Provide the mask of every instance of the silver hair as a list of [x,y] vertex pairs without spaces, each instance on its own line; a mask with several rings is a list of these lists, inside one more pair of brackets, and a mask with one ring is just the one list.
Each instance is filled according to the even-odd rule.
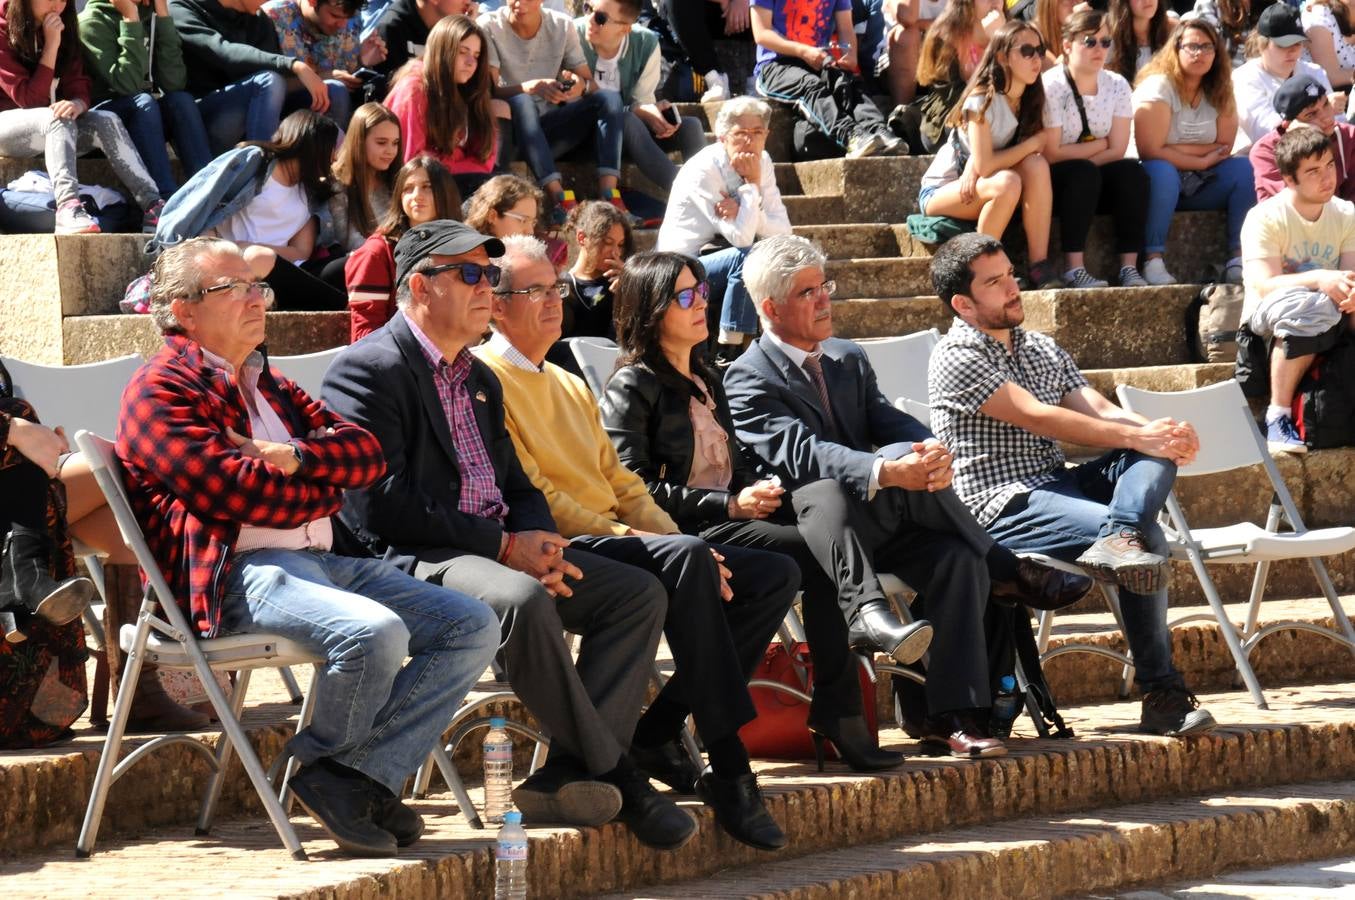
[[714,127],[714,132],[717,138],[721,138],[733,128],[737,119],[746,115],[756,115],[760,117],[764,126],[769,125],[772,112],[771,106],[764,101],[755,97],[745,96],[740,96],[724,102],[719,110]]
[[192,303],[201,302],[203,278],[199,261],[206,256],[243,256],[239,247],[232,241],[210,237],[193,237],[166,249],[160,254],[151,271],[150,315],[162,334],[180,334],[184,331],[171,309],[171,302],[177,299]]
[[513,289],[513,274],[515,270],[525,265],[542,262],[551,263],[545,243],[535,237],[526,235],[513,235],[501,239],[505,249],[503,255],[492,261],[502,270],[498,289],[504,290]]
[[395,296],[397,307],[401,310],[406,310],[412,298],[412,292],[411,283],[413,275],[422,273],[436,265],[435,260],[430,256],[425,256],[416,262],[397,287]]
[[812,267],[824,268],[827,260],[825,253],[817,244],[804,237],[792,234],[780,234],[758,241],[744,261],[743,276],[746,287],[765,330],[769,323],[762,309],[762,300],[768,298],[780,303],[786,299],[794,279],[801,270]]

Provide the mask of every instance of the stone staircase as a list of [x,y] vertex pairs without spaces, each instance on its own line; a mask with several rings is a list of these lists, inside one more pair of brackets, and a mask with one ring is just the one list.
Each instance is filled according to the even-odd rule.
[[[1045,671],[1077,738],[1039,741],[1023,718],[1008,757],[978,762],[926,759],[893,723],[885,678],[877,694],[884,744],[908,751],[909,762],[897,772],[861,777],[832,762],[825,774],[799,762],[756,763],[772,811],[792,839],[785,852],[764,855],[730,841],[699,804],[700,835],[676,854],[647,851],[616,824],[594,829],[531,828],[530,885],[534,897],[730,897],[1079,896],[1301,859],[1355,855],[1355,656],[1305,631],[1268,637],[1252,656],[1271,708],[1259,711],[1236,686],[1232,663],[1216,625],[1192,624],[1173,630],[1176,663],[1223,726],[1209,735],[1178,741],[1136,735],[1138,699],[1119,700],[1120,668],[1105,658],[1073,653],[1050,661]],[[193,819],[208,773],[200,759],[175,746],[149,758],[113,792],[96,855],[78,863],[71,855],[102,739],[82,721],[72,742],[44,751],[0,753],[0,877],[16,897],[198,896],[343,898],[492,897],[491,833],[470,830],[445,792],[415,804],[430,822],[427,837],[397,860],[343,860],[306,816],[295,819],[312,861],[295,864],[283,851],[236,766],[222,799],[222,820],[209,837],[192,834]],[[905,227],[927,159],[896,158],[777,164],[776,174],[796,231],[823,245],[839,288],[834,310],[839,335],[878,338],[949,325],[950,314],[931,293],[927,269],[931,248],[912,239]],[[116,314],[122,288],[145,267],[138,235],[0,236],[0,355],[65,365],[154,350],[160,341],[148,317]],[[1198,287],[1028,292],[1027,325],[1055,336],[1107,396],[1119,382],[1157,390],[1183,390],[1231,377],[1231,366],[1191,363],[1182,318]],[[1310,526],[1349,524],[1355,516],[1355,449],[1279,459],[1281,471]],[[1177,488],[1192,523],[1208,525],[1263,515],[1270,499],[1256,471],[1182,479]],[[1221,214],[1178,214],[1167,253],[1169,268],[1184,280],[1200,281],[1223,251]],[[348,332],[346,313],[270,313],[270,350],[277,354],[303,353],[342,344]],[[1273,566],[1263,620],[1328,621],[1331,615],[1305,565]],[[244,723],[267,766],[294,726],[296,713],[267,674],[259,677]],[[1124,644],[1096,596],[1057,618],[1050,646],[1082,641],[1123,648]],[[1173,570],[1172,616],[1199,612],[1203,598],[1187,566]],[[1111,270],[1109,218],[1098,216],[1088,248],[1089,269],[1103,275]],[[1251,570],[1234,566],[1211,570],[1227,601],[1240,605],[1251,586]],[[1328,561],[1339,591],[1355,593],[1355,553]],[[788,119],[778,109],[768,147],[776,158],[790,159]],[[471,782],[479,763],[473,737],[456,757]],[[103,161],[81,161],[81,180],[109,182]],[[566,164],[568,181],[588,192],[591,167]],[[0,159],[0,176],[28,167]],[[653,246],[653,232],[639,233],[640,249]]]

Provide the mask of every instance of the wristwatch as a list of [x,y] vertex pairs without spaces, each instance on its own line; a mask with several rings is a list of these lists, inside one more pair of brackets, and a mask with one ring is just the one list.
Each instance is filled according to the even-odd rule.
[[304,464],[303,454],[295,440],[290,440],[286,443],[291,447],[292,454],[297,463],[298,469]]

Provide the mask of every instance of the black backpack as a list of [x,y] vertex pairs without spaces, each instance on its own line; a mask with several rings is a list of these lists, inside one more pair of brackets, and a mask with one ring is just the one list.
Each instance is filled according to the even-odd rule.
[[1355,446],[1355,342],[1348,331],[1344,330],[1334,346],[1318,355],[1300,382],[1294,405],[1295,425],[1308,447],[1315,449],[1349,446]]

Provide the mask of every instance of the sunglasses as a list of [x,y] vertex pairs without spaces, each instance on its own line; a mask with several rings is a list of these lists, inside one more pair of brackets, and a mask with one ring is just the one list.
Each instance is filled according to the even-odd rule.
[[677,304],[680,309],[689,310],[695,303],[698,295],[705,303],[709,298],[709,284],[703,280],[693,287],[679,291],[671,297]]
[[501,269],[497,266],[491,264],[485,265],[469,262],[462,262],[433,266],[422,271],[423,275],[430,278],[448,271],[459,270],[460,278],[466,285],[471,286],[477,285],[483,277],[487,279],[490,286],[495,288],[500,283]]
[[1113,39],[1109,37],[1105,37],[1099,39],[1092,35],[1088,35],[1081,38],[1081,45],[1089,49],[1095,48],[1098,44],[1102,49],[1110,49],[1113,43]]
[[1024,59],[1030,59],[1044,54],[1046,48],[1041,44],[1021,44],[1016,49]]
[[583,3],[582,8],[584,15],[591,16],[593,23],[599,27],[605,26],[609,21],[619,25],[623,25],[628,27],[634,24],[633,22],[624,22],[618,19],[613,19],[605,12],[600,10],[596,10],[591,3]]

